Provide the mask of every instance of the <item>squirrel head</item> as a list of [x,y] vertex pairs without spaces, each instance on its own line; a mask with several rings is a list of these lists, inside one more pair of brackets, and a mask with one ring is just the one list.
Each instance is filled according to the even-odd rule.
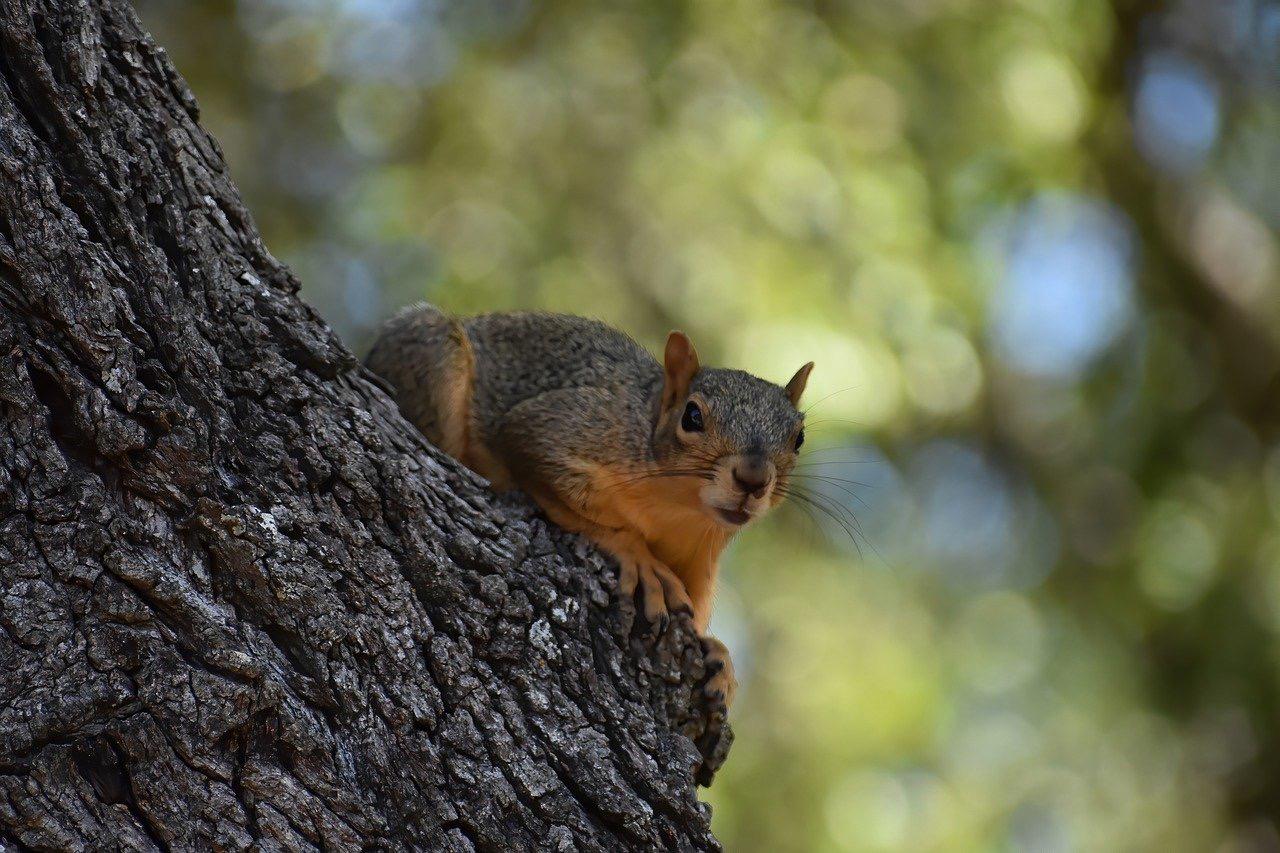
[[653,440],[654,453],[663,472],[706,480],[697,490],[698,507],[723,528],[736,531],[780,503],[788,492],[788,479],[804,439],[804,417],[797,407],[813,365],[811,361],[800,368],[784,388],[740,370],[701,368],[693,344],[685,334],[675,330],[668,335],[664,355],[664,382]]

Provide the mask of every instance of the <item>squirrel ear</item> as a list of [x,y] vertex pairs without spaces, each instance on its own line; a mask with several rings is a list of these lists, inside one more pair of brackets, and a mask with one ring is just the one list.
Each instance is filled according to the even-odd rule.
[[799,401],[807,384],[808,377],[814,366],[814,362],[810,361],[799,369],[786,386],[785,391],[793,406],[798,407]]
[[667,339],[664,354],[665,384],[663,394],[663,408],[667,409],[686,396],[692,379],[699,369],[699,360],[695,349],[687,335],[680,331],[671,331]]

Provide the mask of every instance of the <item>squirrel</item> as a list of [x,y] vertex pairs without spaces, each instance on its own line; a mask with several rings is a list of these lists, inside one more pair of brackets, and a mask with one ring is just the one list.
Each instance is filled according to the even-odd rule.
[[588,537],[619,562],[621,592],[641,598],[648,623],[664,627],[671,611],[688,611],[705,649],[710,677],[704,690],[730,704],[737,687],[731,662],[723,643],[707,635],[719,556],[733,535],[783,501],[804,435],[804,417],[797,407],[814,363],[802,365],[784,388],[739,370],[702,367],[690,338],[678,330],[669,333],[661,363],[629,336],[599,321],[570,315],[536,312],[491,313],[459,319],[423,302],[403,309],[384,324],[365,364],[393,387],[402,412],[439,448],[484,477],[499,491],[518,488],[530,495],[552,522]]

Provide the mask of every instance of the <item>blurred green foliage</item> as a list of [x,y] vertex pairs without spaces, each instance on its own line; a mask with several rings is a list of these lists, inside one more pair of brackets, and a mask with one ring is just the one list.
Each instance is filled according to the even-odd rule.
[[782,380],[811,357],[809,491],[830,514],[792,505],[742,537],[727,556],[715,628],[732,647],[744,685],[733,716],[738,739],[723,775],[706,794],[728,850],[1280,850],[1280,248],[1280,4],[1267,0],[1112,4],[1095,0],[951,0],[601,4],[556,0],[146,0],[141,14],[189,80],[272,249],[299,271],[307,298],[361,351],[378,320],[405,302],[426,298],[460,312],[533,306],[600,316],[654,346],[675,325],[690,332],[705,358]]

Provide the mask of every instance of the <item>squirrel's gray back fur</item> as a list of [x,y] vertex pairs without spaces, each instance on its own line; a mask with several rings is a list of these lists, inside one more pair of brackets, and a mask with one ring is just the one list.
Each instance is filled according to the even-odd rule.
[[[632,338],[600,321],[576,316],[541,312],[489,313],[460,320],[476,354],[473,410],[482,435],[500,434],[506,414],[518,405],[550,392],[574,388],[593,388],[605,390],[628,420],[648,424],[652,422],[654,401],[661,388],[663,369],[653,356]],[[637,430],[627,450],[635,460],[648,455],[647,430]],[[584,411],[581,431],[586,437],[599,425],[584,419],[590,416]]]
[[770,454],[792,441],[797,426],[804,418],[791,403],[782,387],[741,370],[704,367],[694,376],[690,391],[700,393],[713,402],[718,431],[735,446],[745,451]]
[[[482,440],[496,443],[501,436],[519,442],[556,441],[582,458],[617,462],[620,455],[636,461],[653,458],[651,440],[664,380],[664,368],[653,355],[626,334],[602,322],[578,316],[540,312],[491,313],[456,320],[431,305],[421,303],[400,311],[386,323],[366,362],[396,388],[402,408],[432,440],[438,440],[438,414],[430,392],[446,373],[452,337],[463,332],[474,360],[471,411]],[[739,448],[770,452],[790,441],[800,417],[781,387],[739,370],[703,367],[695,376],[690,389],[712,399],[720,431]],[[537,412],[537,419],[558,429],[553,439],[521,423]],[[561,394],[570,389],[592,389],[591,393]],[[513,422],[510,416],[519,406],[523,414]]]
[[528,399],[550,391],[579,387],[606,388],[617,393],[634,395],[647,403],[662,381],[662,367],[650,353],[630,337],[600,321],[577,316],[540,312],[487,313],[460,320],[476,353],[475,398],[479,412],[503,413]]

